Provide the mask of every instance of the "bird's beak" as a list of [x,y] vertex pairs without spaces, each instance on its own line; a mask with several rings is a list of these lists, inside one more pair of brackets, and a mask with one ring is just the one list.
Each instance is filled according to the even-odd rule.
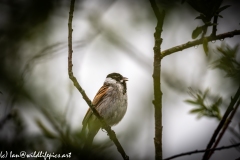
[[121,79],[124,81],[128,81],[128,78],[124,77]]

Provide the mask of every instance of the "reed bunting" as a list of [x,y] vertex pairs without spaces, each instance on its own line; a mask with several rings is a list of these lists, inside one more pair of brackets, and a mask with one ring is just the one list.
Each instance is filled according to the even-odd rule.
[[[125,114],[127,109],[127,92],[126,81],[128,81],[128,78],[122,76],[121,74],[117,73],[110,73],[112,74],[108,74],[105,80],[103,85],[99,90],[94,98],[92,103],[101,116],[103,117],[105,121],[109,126],[113,126],[117,124],[121,121]],[[95,136],[98,132],[101,127],[101,123],[93,113],[91,109],[89,108],[82,122],[83,127],[81,132],[84,134],[86,133],[86,129],[88,126],[88,131],[85,144],[84,147],[89,146],[91,145]]]

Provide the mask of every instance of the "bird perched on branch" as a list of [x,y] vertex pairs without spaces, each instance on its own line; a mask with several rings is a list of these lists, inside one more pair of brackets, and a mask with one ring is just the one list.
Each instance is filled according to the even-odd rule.
[[[121,74],[117,73],[110,73],[112,74],[108,74],[105,80],[103,85],[99,90],[94,98],[92,103],[99,114],[103,117],[105,121],[109,126],[113,126],[117,124],[121,121],[125,114],[127,109],[127,92],[126,81],[128,81],[128,78],[122,76]],[[88,131],[85,144],[84,143],[84,148],[91,146],[92,143],[95,136],[98,132],[101,127],[102,127],[100,122],[97,117],[93,114],[92,110],[89,108],[82,122],[83,127],[81,133],[82,131],[81,135],[86,133],[86,129],[88,126]]]

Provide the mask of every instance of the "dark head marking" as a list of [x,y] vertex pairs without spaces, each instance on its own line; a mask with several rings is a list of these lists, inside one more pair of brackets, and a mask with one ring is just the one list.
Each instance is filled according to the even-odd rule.
[[109,75],[108,73],[107,78],[111,78],[114,79],[119,82],[123,79],[123,76],[121,74],[117,73],[112,73],[110,74]]
[[127,78],[123,77],[121,74],[117,73],[110,73],[112,74],[108,74],[107,77],[107,78],[111,78],[116,80],[118,82],[123,84],[124,88],[124,93],[122,94],[125,94],[127,89],[126,84]]

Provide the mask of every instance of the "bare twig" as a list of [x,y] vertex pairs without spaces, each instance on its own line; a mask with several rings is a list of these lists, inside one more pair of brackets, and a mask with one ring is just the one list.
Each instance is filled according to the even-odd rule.
[[94,114],[100,121],[102,125],[102,128],[106,130],[110,138],[115,144],[118,150],[122,156],[124,160],[128,160],[129,158],[126,154],[124,150],[118,140],[115,133],[111,128],[104,120],[97,111],[92,104],[91,100],[88,97],[85,92],[82,88],[73,74],[72,69],[73,64],[72,63],[72,52],[73,54],[72,45],[72,34],[73,30],[72,27],[72,23],[74,7],[75,0],[71,0],[70,10],[69,14],[68,29],[68,34],[69,32],[68,39],[68,50],[69,48],[68,55],[68,71],[69,77],[72,81],[74,85],[82,95],[83,99],[85,100],[88,105],[92,110]]
[[155,148],[155,159],[158,160],[162,160],[162,101],[161,82],[161,63],[162,57],[160,53],[161,53],[161,48],[162,40],[161,36],[164,18],[165,17],[165,13],[164,11],[160,12],[155,1],[156,0],[150,0],[151,6],[157,19],[157,24],[155,30],[154,36],[155,40],[155,44],[153,49],[154,51],[154,61],[153,66],[154,64],[153,75],[154,93],[154,97],[153,104],[155,108],[155,136],[154,140]]
[[208,150],[211,149],[212,145],[214,144],[215,140],[219,133],[226,121],[230,113],[233,109],[235,104],[240,96],[240,85],[233,99],[231,99],[231,101],[225,113],[218,126],[214,132],[214,133],[211,138],[207,146],[206,150],[207,150],[203,156],[203,160],[207,160],[210,153]]
[[[217,138],[216,142],[215,142],[213,147],[212,148],[212,149],[216,148],[224,134],[228,127],[238,108],[240,104],[240,99],[238,99],[237,105],[236,103],[234,110],[233,108],[233,110],[230,114],[229,118],[227,119],[221,132]],[[215,152],[213,151],[212,150],[209,154],[208,159],[210,159],[211,155]]]
[[169,160],[179,157],[193,154],[202,153],[208,151],[213,151],[227,149],[236,147],[240,146],[240,143],[237,143],[237,144],[226,146],[224,146],[217,148],[205,150],[197,150],[183,153],[169,157],[164,159],[165,160]]
[[220,13],[216,13],[216,16],[215,14],[213,22],[214,24],[212,28],[212,32],[211,36],[215,37],[216,36],[217,28],[218,14]]
[[[181,51],[188,48],[202,44],[202,37],[201,39],[193,40],[195,41],[190,41],[186,43],[170,48],[161,52],[162,57],[164,57],[173,53]],[[205,37],[207,39],[208,43],[209,41],[222,40],[226,38],[230,38],[236,35],[240,35],[240,30],[235,30],[233,31],[221,34],[215,36],[211,36]]]

